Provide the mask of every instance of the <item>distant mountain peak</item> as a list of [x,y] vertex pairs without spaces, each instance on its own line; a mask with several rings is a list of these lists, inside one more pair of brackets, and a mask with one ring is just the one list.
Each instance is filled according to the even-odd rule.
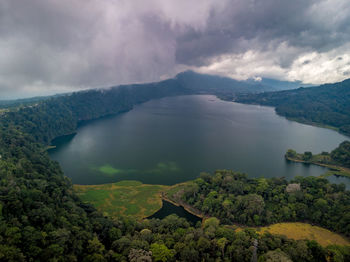
[[186,70],[176,75],[175,78],[184,81],[184,80],[189,81],[189,79],[198,81],[201,79],[207,81],[218,81],[217,84],[221,84],[228,85],[230,84],[244,89],[240,89],[241,92],[248,91],[254,89],[254,92],[275,91],[293,89],[300,87],[303,84],[299,81],[295,81],[293,82],[261,77],[259,76],[245,80],[239,80],[228,77],[210,74],[206,74],[197,72],[190,70]]

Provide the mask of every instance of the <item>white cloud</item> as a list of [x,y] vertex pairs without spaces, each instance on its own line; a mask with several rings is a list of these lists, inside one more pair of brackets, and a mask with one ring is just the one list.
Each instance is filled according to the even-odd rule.
[[345,79],[350,77],[350,44],[347,44],[341,47],[327,52],[321,53],[317,52],[313,52],[302,55],[295,59],[291,67],[287,72],[287,79],[292,80],[300,80],[305,83],[311,83],[316,84],[329,83],[341,81]]
[[[310,50],[306,50],[290,47],[286,43],[282,43],[275,49],[272,48],[266,51],[258,51],[250,50],[242,54],[228,54],[220,56],[214,59],[206,66],[199,67],[197,71],[204,73],[216,74],[224,76],[228,76],[237,79],[244,80],[249,78],[266,77],[290,81],[300,81],[306,84],[319,84],[337,82],[350,77],[350,43],[327,52],[318,52]],[[284,66],[282,61],[288,56],[293,56],[292,64]]]
[[228,76],[236,79],[243,80],[250,78],[268,77],[286,80],[286,73],[289,69],[285,66],[282,66],[287,62],[283,61],[291,59],[286,57],[296,56],[301,50],[289,46],[284,42],[276,46],[272,43],[269,49],[265,51],[249,50],[241,54],[226,54],[213,59],[213,61],[210,61],[208,66],[199,67],[198,71],[203,73],[218,74],[224,76]]

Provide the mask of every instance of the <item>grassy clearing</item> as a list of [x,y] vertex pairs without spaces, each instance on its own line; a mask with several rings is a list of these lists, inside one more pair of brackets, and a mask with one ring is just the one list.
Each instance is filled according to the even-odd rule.
[[171,199],[175,200],[174,197],[175,196],[179,194],[179,191],[183,191],[185,186],[190,182],[184,182],[182,183],[176,184],[169,187],[165,193],[168,198]]
[[98,210],[111,217],[128,216],[132,216],[141,219],[151,215],[160,209],[162,205],[161,192],[166,190],[169,186],[157,185],[145,185],[138,181],[120,181],[122,182],[108,184],[96,185],[74,185],[74,189],[81,199],[94,205]]
[[306,223],[293,222],[289,223],[279,223],[265,227],[260,228],[259,231],[260,233],[269,232],[272,234],[278,234],[287,236],[289,238],[297,240],[301,239],[316,240],[320,245],[325,246],[332,244],[345,245],[350,245],[349,240],[345,238],[338,234],[332,232],[328,230],[317,226],[313,226]]

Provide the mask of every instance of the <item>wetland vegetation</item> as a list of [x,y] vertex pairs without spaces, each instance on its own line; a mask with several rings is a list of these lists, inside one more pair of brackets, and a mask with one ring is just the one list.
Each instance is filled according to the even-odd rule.
[[123,216],[132,216],[138,219],[149,217],[162,207],[162,203],[161,192],[164,192],[169,186],[157,185],[146,185],[136,181],[128,180],[110,184],[94,185],[74,185],[74,190],[81,199],[81,200],[92,204],[101,212],[105,215],[113,218],[117,218]]

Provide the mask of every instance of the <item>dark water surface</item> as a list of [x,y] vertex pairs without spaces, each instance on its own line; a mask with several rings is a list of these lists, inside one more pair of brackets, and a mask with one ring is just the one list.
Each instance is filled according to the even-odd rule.
[[182,217],[186,219],[194,225],[198,222],[201,221],[202,221],[202,219],[188,212],[182,207],[180,207],[176,206],[169,202],[163,200],[162,208],[154,214],[147,219],[150,219],[155,218],[162,219],[172,214],[176,214],[177,216]]
[[[127,179],[138,180],[144,183],[169,185],[196,178],[201,171],[211,172],[217,169],[230,169],[248,173],[250,177],[285,177],[289,179],[297,175],[309,176],[323,174],[327,169],[318,166],[286,162],[284,156],[287,149],[292,148],[298,152],[311,151],[315,153],[332,150],[341,142],[349,138],[331,130],[310,126],[291,121],[277,115],[272,108],[221,101],[213,96],[203,95],[162,98],[136,106],[132,111],[115,116],[96,120],[79,127],[76,135],[68,136],[55,140],[57,148],[50,151],[50,156],[60,163],[65,173],[75,184],[97,184],[114,182]],[[341,181],[349,184],[349,180],[332,178],[333,182]]]

